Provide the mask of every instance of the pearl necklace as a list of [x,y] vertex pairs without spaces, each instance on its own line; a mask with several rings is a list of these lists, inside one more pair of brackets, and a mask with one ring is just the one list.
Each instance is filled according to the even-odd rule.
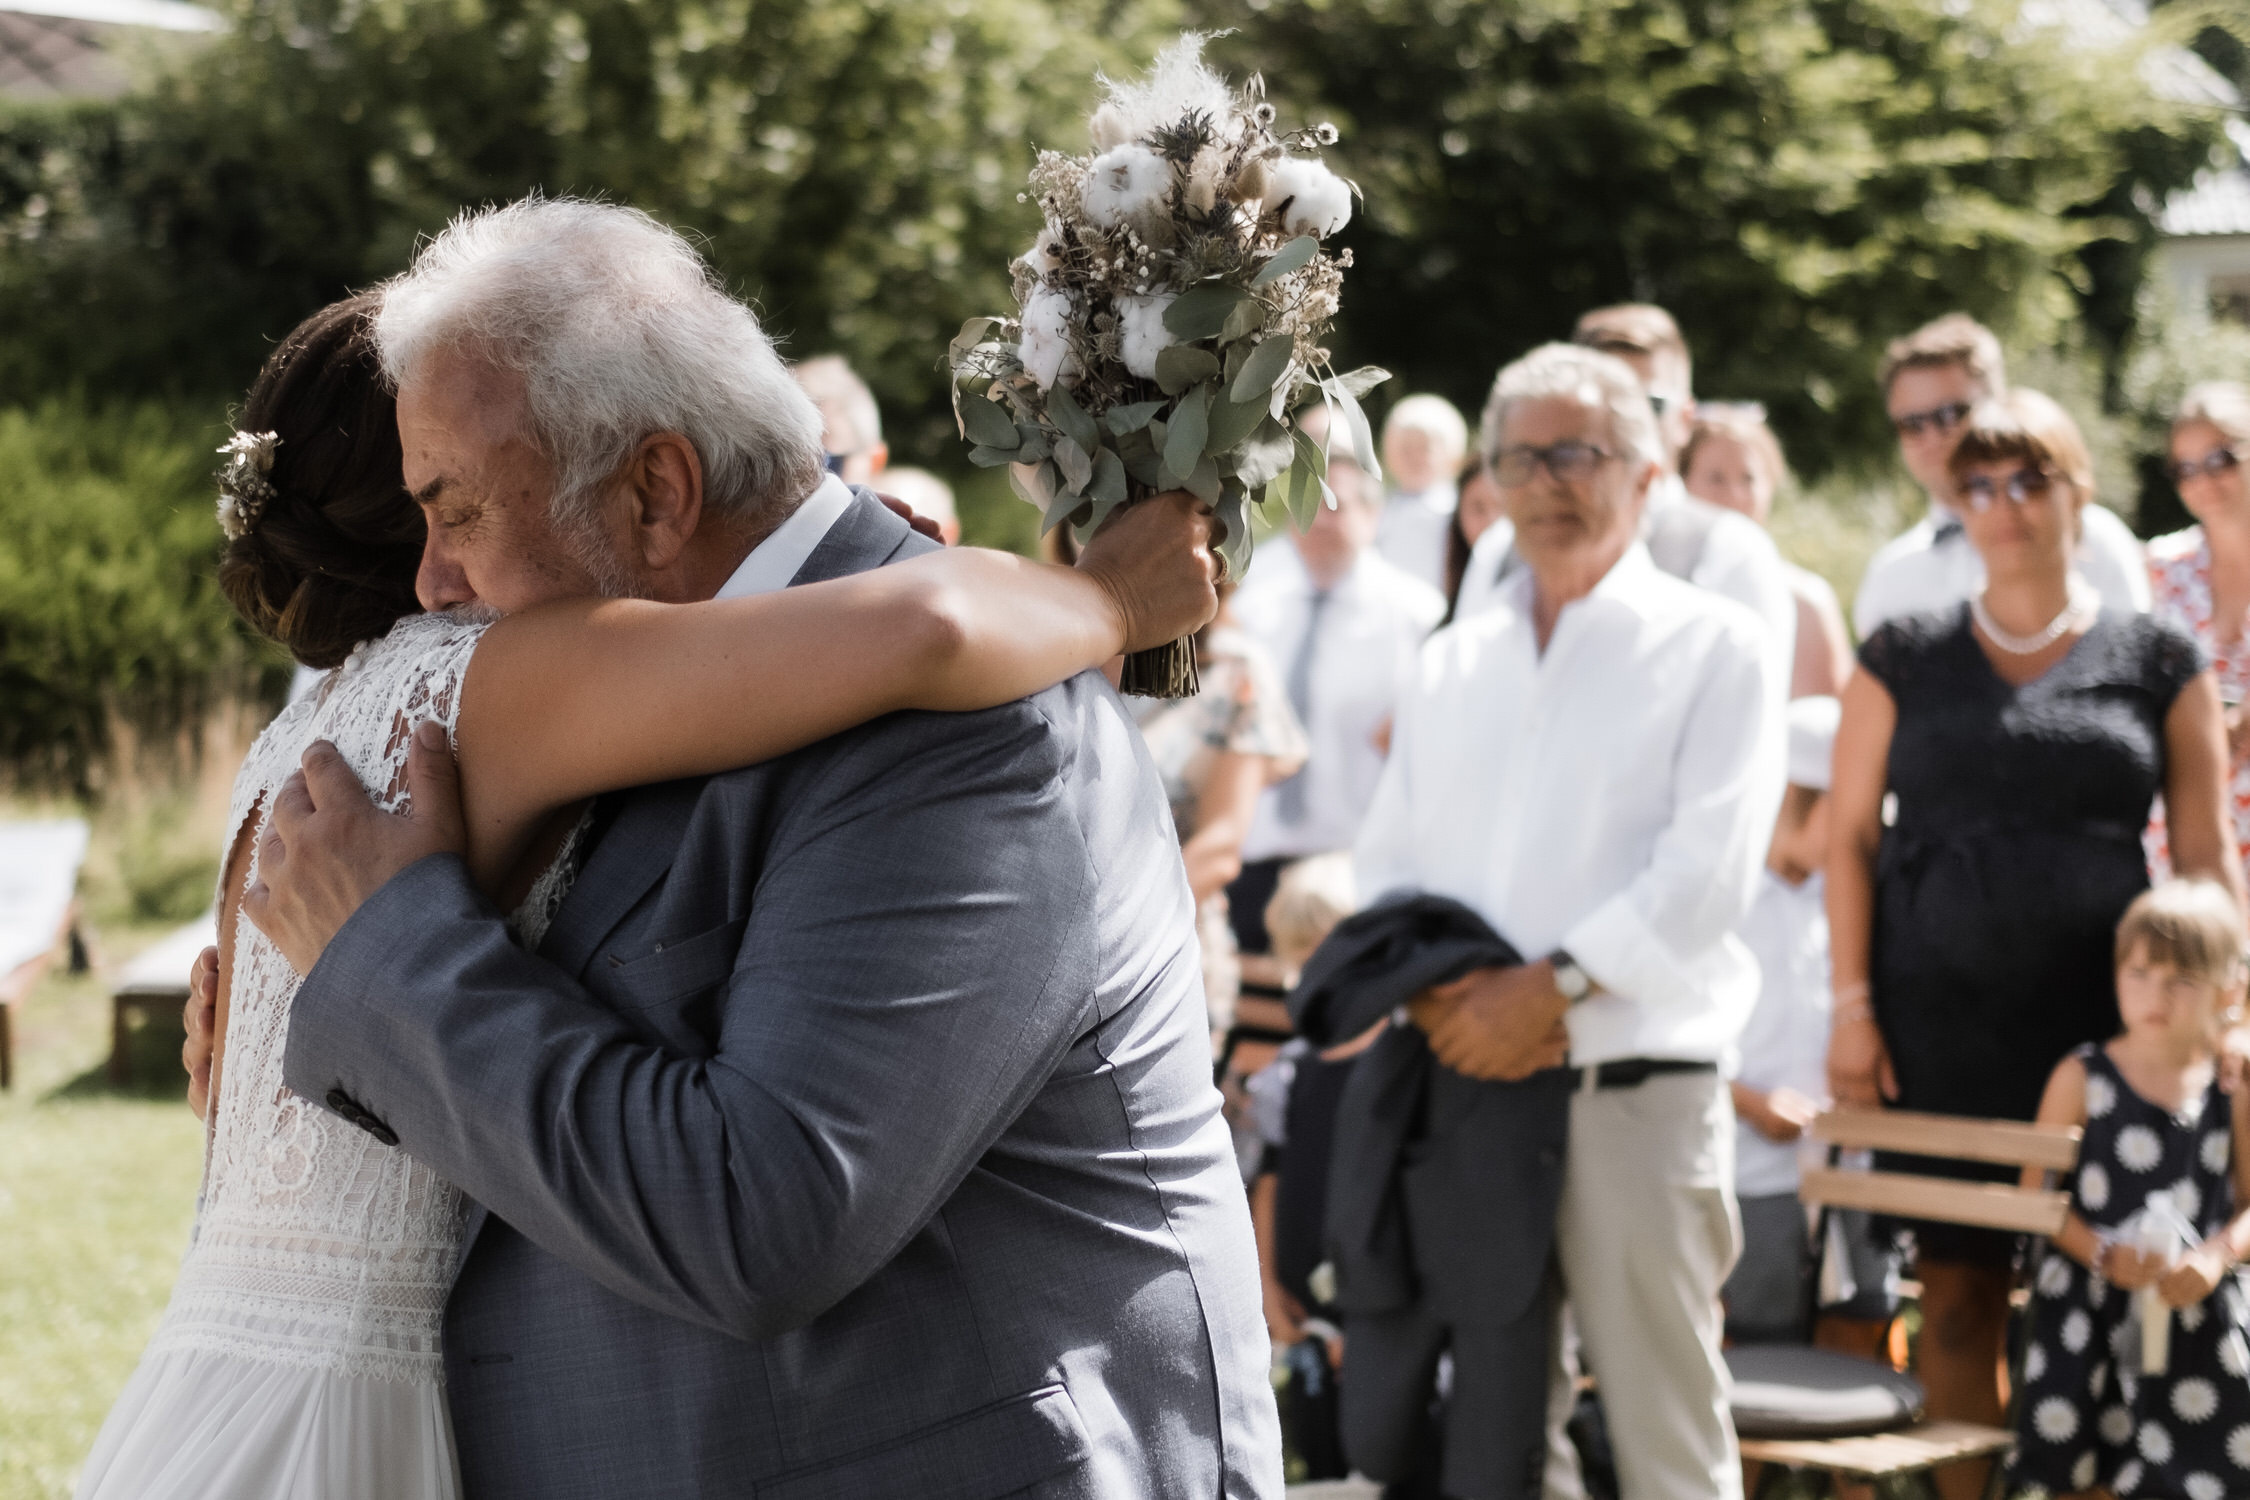
[[1971,613],[1977,625],[1994,645],[2007,654],[2029,656],[2044,650],[2083,622],[2088,622],[2099,606],[2099,598],[2082,591],[2073,579],[2069,600],[2061,611],[2041,630],[2029,635],[2017,635],[2006,630],[1997,622],[1986,606],[1982,592],[1970,599]]

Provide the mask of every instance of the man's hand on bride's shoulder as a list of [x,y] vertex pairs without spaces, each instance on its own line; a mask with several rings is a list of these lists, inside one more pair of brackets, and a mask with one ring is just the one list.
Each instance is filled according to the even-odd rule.
[[243,910],[301,974],[309,974],[330,941],[357,909],[398,872],[432,854],[466,850],[457,772],[441,726],[428,721],[417,728],[407,759],[410,811],[397,815],[378,810],[341,754],[328,741],[315,742],[277,796],[259,850],[259,877],[244,898]]
[[1127,651],[1159,646],[1192,635],[1216,615],[1218,565],[1211,548],[1215,524],[1211,507],[1186,491],[1171,491],[1118,509],[1086,545],[1077,566],[1095,577],[1110,594],[1124,618]]
[[876,497],[883,505],[909,524],[914,531],[928,539],[944,544],[944,535],[937,521],[929,517],[922,516],[904,501],[890,495],[877,493]]

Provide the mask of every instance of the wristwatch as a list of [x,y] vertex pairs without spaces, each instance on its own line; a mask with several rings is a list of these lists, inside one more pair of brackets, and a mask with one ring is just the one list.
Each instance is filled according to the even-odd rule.
[[1555,987],[1573,1006],[1592,993],[1596,986],[1592,978],[1566,951],[1558,949],[1548,956],[1548,962],[1553,966]]

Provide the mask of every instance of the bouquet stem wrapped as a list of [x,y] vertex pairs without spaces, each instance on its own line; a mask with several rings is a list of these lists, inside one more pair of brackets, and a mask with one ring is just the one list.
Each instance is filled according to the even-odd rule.
[[[1285,511],[1301,528],[1330,494],[1325,476],[1332,443],[1343,441],[1360,467],[1379,478],[1372,432],[1357,399],[1388,375],[1371,367],[1338,375],[1325,346],[1350,258],[1323,245],[1348,222],[1357,190],[1318,158],[1337,136],[1330,124],[1279,133],[1260,78],[1233,89],[1201,60],[1202,37],[1190,34],[1165,52],[1145,81],[1107,84],[1107,99],[1090,120],[1091,155],[1042,152],[1029,182],[1046,222],[1033,248],[1013,264],[1017,316],[970,318],[949,348],[955,412],[974,464],[1008,467],[1015,490],[1043,512],[1045,530],[1067,523],[1085,538],[1119,506],[1165,491],[1187,489],[1214,507],[1227,576],[1240,579],[1251,565],[1251,505]],[[1197,691],[1194,642],[1183,641],[1128,657],[1123,690],[1148,696],[1183,697]],[[1297,416],[1316,403],[1334,409],[1324,440],[1310,438]]]

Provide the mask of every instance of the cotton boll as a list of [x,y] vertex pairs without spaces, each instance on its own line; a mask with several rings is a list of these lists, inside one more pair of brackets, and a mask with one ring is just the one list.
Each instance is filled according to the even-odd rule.
[[1160,155],[1144,146],[1129,144],[1106,150],[1092,162],[1082,189],[1081,202],[1086,219],[1101,229],[1113,229],[1122,223],[1146,221],[1153,210],[1159,211],[1171,185],[1171,167]]
[[1072,320],[1070,299],[1062,293],[1043,288],[1034,292],[1023,308],[1019,360],[1042,390],[1050,390],[1059,378],[1068,383],[1080,373],[1068,336]]
[[1035,275],[1044,276],[1055,273],[1061,267],[1059,238],[1052,226],[1042,230],[1031,249],[1021,258]]
[[1155,380],[1157,355],[1178,341],[1163,322],[1165,310],[1176,300],[1176,294],[1161,293],[1150,295],[1129,295],[1118,298],[1116,303],[1120,324],[1120,356],[1133,376],[1146,380]]
[[1323,164],[1311,159],[1285,157],[1273,167],[1265,201],[1281,206],[1284,230],[1291,235],[1309,234],[1323,239],[1341,230],[1351,218],[1351,193],[1348,184]]

